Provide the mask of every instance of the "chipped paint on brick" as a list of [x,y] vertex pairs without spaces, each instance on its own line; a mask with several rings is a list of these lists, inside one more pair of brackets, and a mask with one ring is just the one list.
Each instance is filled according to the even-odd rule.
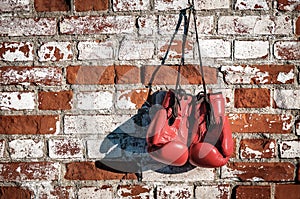
[[0,70],[0,84],[15,84],[28,85],[32,84],[37,85],[60,85],[62,80],[62,70],[56,67],[1,67]]
[[87,16],[81,17],[75,16],[73,17],[67,17],[62,20],[60,24],[60,32],[64,34],[98,34],[103,33],[108,34],[131,33],[133,33],[135,25],[135,18],[131,16],[104,16],[100,17],[92,16]]
[[143,10],[147,10],[149,8],[150,4],[149,0],[116,0],[115,2],[114,0],[113,7],[114,11],[128,11]]
[[130,90],[118,91],[117,94],[117,107],[121,109],[137,109],[141,107],[147,99],[146,99],[148,95],[148,90],[146,89],[137,89],[135,90]]
[[269,10],[268,4],[266,0],[237,0],[236,4],[235,5],[235,9],[240,10]]
[[0,9],[0,11],[8,12],[13,11],[29,11],[31,7],[30,4],[30,0],[1,0]]
[[9,146],[10,156],[13,159],[22,159],[22,158],[26,159],[35,158],[42,158],[44,154],[43,149],[44,151],[44,142],[41,140],[23,139],[22,140],[18,139],[19,140],[13,140],[8,143]]
[[278,84],[283,83],[290,84],[294,82],[294,66],[292,65],[235,65],[233,66],[222,66],[221,69],[222,74],[223,72],[225,82],[228,84]]
[[155,9],[158,10],[162,11],[171,10],[180,10],[185,8],[189,6],[188,5],[187,1],[177,0],[155,0]]
[[17,110],[34,109],[35,107],[35,94],[32,92],[1,92],[0,95],[0,110]]
[[7,36],[28,36],[35,35],[33,36],[40,35],[54,35],[56,32],[56,26],[57,22],[55,18],[24,18],[26,19],[20,18],[14,18],[8,17],[10,18],[5,18],[1,19],[0,24],[0,35]]
[[299,101],[300,95],[300,90],[292,90],[276,89],[274,93],[274,99],[275,105],[277,108],[292,109],[300,109],[300,99]]
[[114,57],[114,47],[115,41],[111,41],[107,40],[108,41],[91,41],[79,42],[77,47],[79,51],[79,54],[78,59],[81,60],[89,60],[108,59],[113,59]]
[[1,42],[0,45],[0,60],[5,61],[11,61],[9,62],[18,61],[32,61],[33,59],[33,44],[29,42]]
[[279,41],[274,44],[274,54],[277,59],[288,60],[296,60],[300,59],[300,50],[299,52],[300,46],[300,41]]
[[73,57],[73,53],[71,47],[71,43],[69,42],[49,42],[41,45],[38,52],[39,60],[40,61],[62,61],[71,60]]
[[50,139],[49,142],[49,154],[50,158],[55,158],[53,159],[60,158],[79,158],[83,157],[83,153],[82,151],[84,147],[83,148],[83,144],[82,140],[78,139]]
[[280,157],[283,158],[289,158],[293,159],[296,158],[300,158],[300,141],[298,140],[294,140],[296,141],[282,141],[279,145]]

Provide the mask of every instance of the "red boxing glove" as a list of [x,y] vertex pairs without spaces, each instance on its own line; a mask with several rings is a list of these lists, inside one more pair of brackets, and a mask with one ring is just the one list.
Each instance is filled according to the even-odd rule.
[[200,119],[196,123],[193,130],[192,143],[189,150],[190,163],[196,166],[212,168],[219,167],[225,165],[228,161],[230,157],[233,152],[233,146],[232,133],[230,129],[230,125],[228,119],[224,116],[225,110],[225,102],[223,97],[221,93],[217,94],[208,94],[209,103],[205,101],[204,96],[202,96],[201,100],[196,110],[195,117]]
[[147,131],[146,139],[148,146],[148,152],[152,158],[167,165],[180,166],[184,165],[187,161],[188,157],[188,149],[187,145],[188,133],[187,119],[191,109],[190,105],[192,100],[192,96],[182,95],[177,95],[170,89],[166,94],[162,104],[162,108],[157,111],[152,120]]

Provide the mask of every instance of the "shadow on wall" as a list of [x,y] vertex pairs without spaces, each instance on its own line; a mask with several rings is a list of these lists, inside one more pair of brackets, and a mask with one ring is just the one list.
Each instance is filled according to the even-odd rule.
[[196,168],[188,163],[186,165],[179,167],[166,165],[153,160],[149,155],[147,151],[146,133],[152,118],[157,110],[161,108],[162,102],[167,91],[157,91],[148,98],[151,99],[153,105],[150,106],[149,100],[137,111],[139,112],[125,122],[108,135],[100,145],[99,150],[101,154],[105,154],[105,157],[95,163],[97,168],[99,168],[115,172],[124,173],[136,173],[137,177],[141,180],[143,171],[152,170],[156,171],[156,172],[172,174],[185,172]]

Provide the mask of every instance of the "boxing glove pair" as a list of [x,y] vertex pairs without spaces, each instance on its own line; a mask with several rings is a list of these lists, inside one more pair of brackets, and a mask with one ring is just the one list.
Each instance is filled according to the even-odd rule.
[[203,167],[219,167],[225,165],[233,151],[233,146],[232,135],[228,121],[224,114],[225,106],[224,98],[221,93],[204,95],[199,94],[196,100],[193,96],[180,93],[169,90],[166,94],[161,107],[154,116],[148,128],[146,139],[148,146],[147,151],[152,158],[167,165],[180,166],[184,165],[188,160],[193,165]]

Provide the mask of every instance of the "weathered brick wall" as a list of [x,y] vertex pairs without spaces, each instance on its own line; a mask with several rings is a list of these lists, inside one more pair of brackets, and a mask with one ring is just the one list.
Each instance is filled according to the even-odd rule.
[[[135,125],[132,118],[148,96],[146,85],[165,52],[178,18],[178,10],[187,7],[187,1],[173,0],[26,0],[0,0],[0,114],[0,198],[98,198],[287,198],[300,198],[300,140],[300,73],[300,4],[298,0],[196,0],[197,22],[208,87],[214,91],[221,90],[226,96],[226,107],[234,137],[235,151],[227,165],[217,169],[194,168],[190,166],[178,167],[164,167],[153,163],[145,151],[144,135],[146,127]],[[187,66],[182,69],[182,86],[195,95],[200,89],[201,78],[197,69],[197,53],[194,31],[190,29],[185,55]],[[156,88],[168,88],[175,85],[176,73],[174,66],[163,66],[155,79]],[[181,54],[181,39],[180,34],[172,45],[168,63],[177,64]],[[108,165],[128,172],[109,169],[100,160],[114,160],[115,165]],[[142,167],[142,181],[135,171],[132,159]]]

